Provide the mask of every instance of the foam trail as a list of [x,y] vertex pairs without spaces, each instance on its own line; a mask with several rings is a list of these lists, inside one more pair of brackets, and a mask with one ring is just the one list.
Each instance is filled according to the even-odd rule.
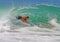
[[53,19],[49,21],[49,23],[57,27],[60,27],[60,26],[56,21],[58,20],[55,19]]
[[14,8],[15,7],[11,8],[2,13],[3,14],[5,14],[1,17],[0,18],[0,32],[1,32],[5,31],[10,30],[10,25],[9,20],[10,22],[9,18],[10,14]]

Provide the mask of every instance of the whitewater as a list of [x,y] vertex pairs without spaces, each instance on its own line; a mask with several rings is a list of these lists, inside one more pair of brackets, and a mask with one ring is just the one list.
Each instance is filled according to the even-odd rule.
[[[60,24],[58,24],[56,18],[53,18],[49,22],[50,24],[54,26],[52,29],[46,28],[47,27],[43,28],[31,22],[31,24],[26,24],[18,20],[17,22],[15,17],[12,17],[10,16],[11,12],[14,8],[11,9],[9,10],[8,13],[6,11],[7,15],[6,16],[5,15],[3,17],[2,16],[0,21],[0,42],[60,42]],[[16,22],[16,23],[19,23],[18,25],[13,24]],[[13,19],[15,19],[13,20]],[[5,14],[5,13],[4,13]],[[11,18],[10,18],[11,17]],[[32,24],[32,25],[31,24]]]

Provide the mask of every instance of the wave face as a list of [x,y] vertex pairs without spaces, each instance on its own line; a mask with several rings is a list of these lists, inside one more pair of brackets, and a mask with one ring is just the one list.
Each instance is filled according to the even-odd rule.
[[[3,22],[4,25],[4,21],[8,21],[8,25],[9,23],[12,27],[13,29],[13,27],[16,28],[16,26],[23,27],[32,25],[30,26],[34,26],[34,25],[39,27],[46,28],[52,28],[56,26],[59,26],[60,24],[59,25],[60,21],[60,8],[59,7],[51,6],[44,5],[40,5],[38,6],[34,6],[20,7],[15,7],[9,8],[5,8],[1,7],[3,8],[0,7],[1,11],[0,9],[0,19],[2,20],[0,20],[2,23],[0,23],[1,25]],[[16,19],[17,16],[29,16],[28,23],[29,21],[30,25],[28,25],[24,23],[19,20]]]
[[53,19],[54,19],[58,20],[55,22],[60,23],[60,8],[52,6],[42,5],[38,5],[40,6],[27,7],[19,7],[12,10],[11,14],[12,18],[14,16],[29,16],[29,21],[28,19],[29,22],[42,27],[55,27],[48,22]]

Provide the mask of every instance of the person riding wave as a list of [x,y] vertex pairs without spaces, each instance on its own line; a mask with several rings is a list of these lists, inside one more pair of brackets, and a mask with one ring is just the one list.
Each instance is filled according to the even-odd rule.
[[27,23],[27,21],[29,17],[27,16],[19,16],[17,17],[18,21],[19,19],[24,22]]

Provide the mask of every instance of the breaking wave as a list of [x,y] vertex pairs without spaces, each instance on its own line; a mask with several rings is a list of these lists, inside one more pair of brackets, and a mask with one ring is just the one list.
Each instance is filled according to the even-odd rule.
[[[60,27],[60,24],[59,23],[60,23],[60,19],[59,18],[60,18],[59,14],[60,15],[60,8],[57,7],[54,7],[55,6],[39,5],[39,6],[33,6],[33,7],[31,6],[31,7],[16,7],[15,8],[13,7],[13,8],[11,8],[4,13],[4,15],[2,15],[2,17],[0,17],[1,20],[0,20],[0,23],[1,25],[0,25],[0,30],[4,31],[4,30],[6,31],[6,30],[10,30],[10,29],[13,30],[13,29],[21,29],[21,28],[25,28],[26,27],[27,28],[28,27],[28,30],[32,30],[32,31],[38,31],[38,30],[41,31],[42,30],[44,31],[45,30],[46,31],[46,30],[49,30],[49,27],[51,29],[52,28],[52,30],[59,30]],[[30,24],[23,23],[22,21],[16,19],[16,16],[29,16],[29,18],[28,21]],[[51,10],[51,9],[53,9]],[[6,15],[5,15],[6,14]],[[35,28],[36,27],[36,28]],[[30,29],[31,28],[31,29]]]

